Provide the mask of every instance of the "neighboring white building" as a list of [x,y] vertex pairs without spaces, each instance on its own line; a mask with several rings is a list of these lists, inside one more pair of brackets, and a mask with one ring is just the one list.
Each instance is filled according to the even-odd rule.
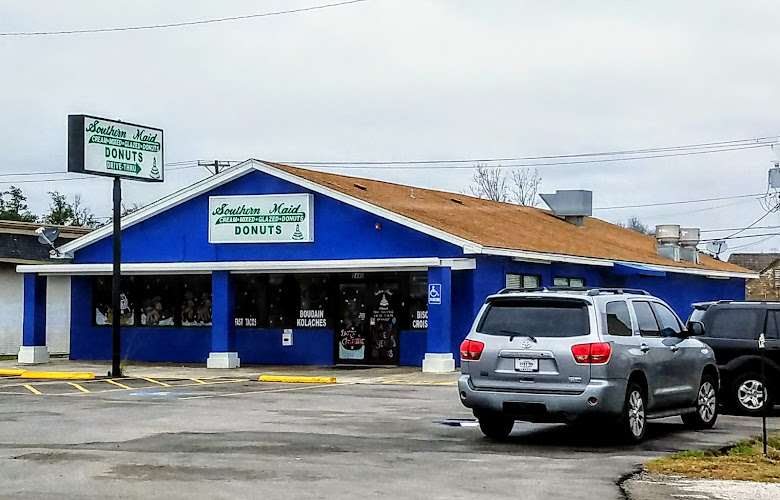
[[[38,242],[38,237],[34,232],[41,224],[0,220],[0,356],[9,355],[17,356],[22,342],[23,306],[23,275],[16,272],[16,264],[35,264],[53,261],[48,258],[48,248]],[[69,276],[52,276],[48,278],[47,295],[47,346],[50,354],[68,354],[70,349],[70,320],[71,290]],[[87,233],[92,229],[86,228],[65,226],[60,228],[60,236],[57,240],[58,245]]]

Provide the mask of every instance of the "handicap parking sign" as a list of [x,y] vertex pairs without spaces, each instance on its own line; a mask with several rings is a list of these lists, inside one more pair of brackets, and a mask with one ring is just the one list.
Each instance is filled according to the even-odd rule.
[[441,295],[442,297],[441,288],[441,284],[435,284],[433,283],[428,285],[428,304],[441,304]]

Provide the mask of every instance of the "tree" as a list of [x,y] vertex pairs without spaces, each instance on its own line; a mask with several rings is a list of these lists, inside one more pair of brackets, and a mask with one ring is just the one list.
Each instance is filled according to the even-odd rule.
[[640,221],[640,219],[635,216],[628,219],[625,223],[620,222],[616,225],[629,229],[633,230],[646,235],[652,235],[652,232],[650,228]]
[[73,216],[71,225],[76,226],[91,227],[95,227],[99,225],[91,209],[83,205],[81,195],[77,193],[74,197],[72,205]]
[[6,191],[0,192],[0,219],[7,220],[12,220],[26,222],[36,222],[39,218],[30,212],[26,203],[27,198],[22,193],[21,188],[12,186]]
[[483,164],[476,164],[470,188],[472,195],[484,199],[530,206],[535,206],[537,202],[537,194],[541,179],[537,170],[527,168],[510,170],[508,176],[506,171],[499,166],[495,167],[489,167]]
[[49,192],[49,194],[52,198],[48,213],[43,218],[43,222],[48,224],[92,227],[96,227],[98,223],[93,213],[88,207],[84,206],[81,195],[75,195],[72,203],[67,201],[66,196],[57,191]]
[[44,215],[43,222],[47,224],[58,225],[68,225],[73,219],[74,213],[73,208],[67,200],[65,195],[62,194],[57,191],[48,192],[52,199],[48,213]]
[[538,173],[537,169],[524,168],[517,170],[511,170],[510,175],[513,184],[511,189],[512,191],[514,202],[521,205],[532,206],[536,206],[537,200],[538,188],[541,182],[541,178]]

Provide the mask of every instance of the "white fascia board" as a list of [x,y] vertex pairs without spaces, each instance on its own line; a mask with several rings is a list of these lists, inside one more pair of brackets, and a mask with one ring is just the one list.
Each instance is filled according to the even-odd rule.
[[631,261],[615,261],[607,259],[580,257],[565,255],[497,248],[491,247],[483,247],[481,254],[511,257],[515,261],[538,263],[551,263],[556,262],[607,267],[613,267],[617,263],[622,263],[640,266],[653,270],[675,273],[697,275],[715,279],[741,278],[748,279],[760,277],[757,273],[745,273],[728,271],[660,265]]
[[[443,259],[431,257],[429,258],[328,260],[312,261],[225,261],[158,263],[122,263],[121,268],[122,275],[167,274],[202,274],[217,271],[228,271],[236,274],[259,272],[327,272],[360,271],[370,272],[381,271],[424,271],[432,267],[450,267],[454,270],[476,269],[475,259]],[[112,264],[48,264],[46,265],[20,265],[16,268],[18,273],[37,273],[43,275],[110,275],[112,271]]]
[[[141,222],[177,205],[190,200],[202,194],[227,183],[252,171],[254,167],[251,161],[246,161],[217,175],[212,176],[166,196],[143,208],[121,218],[120,222],[122,230],[135,224]],[[64,259],[72,258],[73,252],[81,249],[93,243],[113,234],[113,224],[108,224],[83,236],[58,247],[60,254],[57,258]]]
[[714,279],[718,279],[741,278],[746,279],[759,278],[759,273],[748,273],[695,268],[690,268],[671,266],[660,265],[640,263],[632,263],[633,264],[637,264],[653,270],[666,271],[664,272],[687,274],[703,276]]
[[484,255],[488,255],[509,257],[518,261],[525,261],[537,263],[550,263],[554,262],[586,265],[606,267],[613,267],[615,262],[610,260],[549,253],[500,248],[492,247],[483,247],[481,253]]
[[341,192],[276,168],[257,160],[248,160],[254,163],[256,169],[273,176],[300,186],[375,215],[460,247],[467,253],[480,253],[466,250],[477,250],[483,248],[479,244],[425,224]]

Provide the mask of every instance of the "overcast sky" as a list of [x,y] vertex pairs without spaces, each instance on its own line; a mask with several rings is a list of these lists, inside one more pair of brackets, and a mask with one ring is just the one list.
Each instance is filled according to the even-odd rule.
[[[299,13],[179,28],[54,36],[0,36],[0,182],[0,190],[12,184],[22,187],[34,212],[45,213],[50,189],[82,197],[98,216],[110,215],[111,180],[96,178],[50,182],[27,182],[47,178],[72,179],[80,176],[66,173],[66,115],[83,113],[164,128],[166,161],[206,160],[339,161],[459,159],[539,156],[662,147],[780,135],[780,3],[775,1],[535,2],[515,0],[371,0],[349,5]],[[767,191],[767,171],[780,156],[768,147],[741,151],[632,161],[539,167],[542,193],[571,188],[593,190],[595,207],[732,196]],[[264,13],[334,3],[339,0],[192,1],[179,0],[131,2],[0,0],[0,32],[50,31],[147,25]],[[647,224],[674,223],[711,229],[744,227],[765,213],[757,200],[739,199],[697,204],[595,211],[597,217],[616,222],[635,215]],[[328,170],[455,192],[469,189],[470,169],[370,169]],[[125,182],[126,203],[147,203],[209,175],[205,168],[170,168],[163,185]],[[780,236],[743,250],[758,251],[780,247]],[[55,176],[5,177],[5,173],[58,172]],[[770,214],[759,225],[780,225],[780,214]],[[758,242],[759,238],[734,240],[732,246]]]

